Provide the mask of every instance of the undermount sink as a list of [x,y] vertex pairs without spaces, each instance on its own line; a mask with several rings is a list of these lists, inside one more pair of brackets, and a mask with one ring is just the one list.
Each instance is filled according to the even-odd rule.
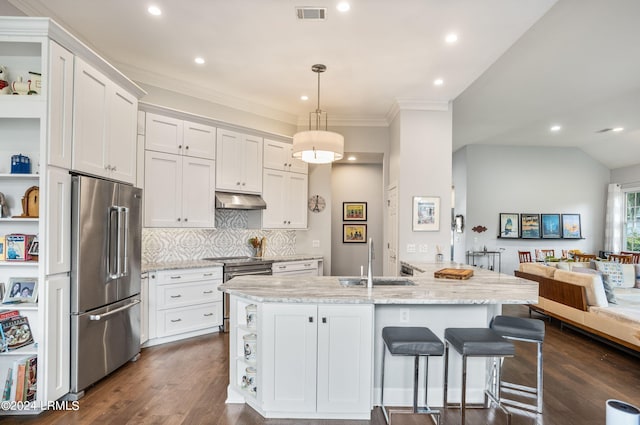
[[[399,278],[379,278],[373,278],[373,286],[408,286],[415,285],[415,283],[409,279]],[[343,286],[348,287],[359,286],[366,287],[366,279],[354,278],[339,278],[339,283]]]

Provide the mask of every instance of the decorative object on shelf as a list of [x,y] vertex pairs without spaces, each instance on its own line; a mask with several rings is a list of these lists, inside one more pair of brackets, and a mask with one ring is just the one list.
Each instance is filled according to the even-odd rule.
[[39,242],[37,234],[32,240],[29,246],[28,250],[28,254],[31,255],[32,260],[36,261],[38,260],[39,250]]
[[367,202],[343,202],[343,221],[367,221]]
[[7,351],[18,349],[34,342],[33,335],[27,317],[17,315],[0,321],[0,331],[3,341],[2,346],[6,343]]
[[266,237],[263,236],[260,241],[260,244],[257,251],[256,256],[257,257],[263,257],[266,253],[266,248],[267,242]]
[[471,230],[477,233],[481,233],[486,231],[487,229],[488,231],[487,227],[480,225],[476,225],[478,226],[474,226]]
[[520,236],[519,231],[519,214],[515,213],[500,213],[499,218],[500,223],[499,224],[500,233],[499,236],[501,238],[517,238]]
[[17,79],[19,80],[14,80],[11,85],[11,88],[13,92],[13,95],[28,95],[30,90],[30,82],[28,81],[23,81],[23,77],[21,76]]
[[244,349],[244,356],[245,360],[253,362],[257,361],[256,360],[257,340],[257,336],[255,333],[243,335]]
[[11,94],[11,88],[9,84],[8,75],[6,67],[4,65],[0,65],[0,95],[6,95]]
[[25,191],[25,194],[21,201],[22,203],[23,213],[19,216],[14,216],[14,218],[39,218],[39,186],[32,186]]
[[242,387],[246,389],[250,392],[254,394],[257,392],[257,379],[256,381],[257,372],[256,368],[252,366],[248,366],[245,370],[245,374],[242,378]]
[[439,231],[440,215],[440,197],[413,196],[413,210],[412,231]]
[[0,218],[6,218],[10,216],[10,213],[8,203],[4,194],[0,192]]
[[245,307],[246,315],[246,324],[247,328],[254,329],[256,328],[257,320],[257,305],[255,304],[250,304]]
[[34,303],[37,301],[38,285],[38,279],[34,277],[13,277],[9,278],[7,290],[3,299],[3,303],[27,302]]
[[326,201],[325,200],[322,196],[318,195],[312,195],[308,200],[308,208],[311,212],[315,212],[317,213],[321,212],[325,209],[326,205]]
[[260,238],[256,237],[251,237],[248,242],[252,247],[254,251],[254,256],[258,256],[258,250],[260,247],[261,242]]
[[541,237],[547,239],[556,239],[561,238],[560,214],[541,214]]
[[29,261],[33,259],[31,254],[29,254],[29,248],[32,241],[35,237],[34,235],[22,234],[10,234],[5,236],[5,261]]
[[31,165],[29,157],[20,154],[16,155],[11,155],[11,174],[31,174]]
[[343,224],[343,243],[366,243],[367,235],[367,224]]
[[[318,75],[318,88],[317,109],[309,114],[309,130],[296,133],[293,138],[293,157],[309,163],[323,164],[328,163],[342,159],[344,152],[344,137],[338,133],[327,131],[328,124],[327,112],[320,110],[320,74],[326,71],[326,66],[322,64],[316,64],[310,69]],[[324,130],[321,129],[322,117],[324,116]],[[315,121],[315,130],[312,130],[312,121]]]
[[580,214],[562,214],[562,238],[571,239],[582,239],[581,231],[581,227]]
[[531,239],[534,238],[540,238],[540,218],[539,214],[520,214],[521,222],[521,238]]
[[30,78],[28,81],[29,85],[29,89],[28,94],[31,95],[39,95],[41,91],[41,74],[35,72],[29,71]]

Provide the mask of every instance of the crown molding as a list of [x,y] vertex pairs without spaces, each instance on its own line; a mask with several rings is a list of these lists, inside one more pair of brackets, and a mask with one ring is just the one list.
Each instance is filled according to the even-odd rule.
[[[116,63],[116,66],[132,79],[140,83],[147,84],[207,101],[231,108],[251,113],[267,118],[293,125],[297,124],[298,120],[295,115],[254,102],[248,101],[244,99],[222,93],[212,89],[200,85],[196,86],[190,82],[168,77],[159,73],[131,66],[132,65],[121,63]],[[171,86],[167,87],[167,81],[171,81]]]
[[387,123],[390,124],[396,117],[399,112],[403,110],[424,111],[449,111],[451,106],[451,101],[434,101],[412,98],[396,98],[389,111],[386,116]]

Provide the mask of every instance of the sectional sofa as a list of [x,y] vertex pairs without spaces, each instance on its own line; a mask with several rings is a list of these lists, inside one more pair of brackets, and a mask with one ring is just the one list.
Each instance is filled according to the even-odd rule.
[[521,263],[518,270],[514,271],[516,276],[539,282],[539,303],[529,307],[543,314],[557,319],[564,323],[630,349],[640,354],[640,269],[639,265],[593,261],[589,263],[551,263],[547,265],[532,263]]

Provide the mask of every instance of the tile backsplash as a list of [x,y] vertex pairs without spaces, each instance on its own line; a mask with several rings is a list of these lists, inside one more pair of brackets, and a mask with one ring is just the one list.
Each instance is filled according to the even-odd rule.
[[266,237],[266,256],[295,255],[296,234],[294,230],[272,230],[248,229],[248,220],[246,212],[234,210],[216,210],[216,229],[151,228],[142,228],[142,263],[170,262],[190,260],[211,257],[234,256],[245,256],[252,255],[253,251],[248,242],[249,238],[256,236],[260,238]]

